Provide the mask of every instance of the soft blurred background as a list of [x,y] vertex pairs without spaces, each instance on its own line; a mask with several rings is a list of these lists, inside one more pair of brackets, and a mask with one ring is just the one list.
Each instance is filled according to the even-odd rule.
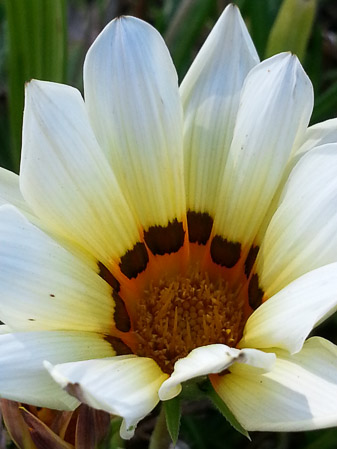
[[[163,36],[171,52],[181,81],[195,55],[224,8],[229,2],[220,0],[0,0],[0,165],[17,172],[19,171],[24,83],[32,78],[62,82],[72,85],[82,90],[82,66],[86,51],[97,35],[110,20],[119,15],[126,14],[137,16],[153,24]],[[290,50],[297,54],[314,84],[315,103],[311,124],[337,116],[337,0],[239,0],[234,2],[239,6],[249,29],[261,59],[281,51]],[[178,448],[205,449],[227,448],[272,449],[335,449],[337,445],[337,429],[300,433],[252,433],[252,443],[233,430],[220,414],[206,401],[184,403]],[[133,448],[147,448],[157,411],[141,423],[132,442],[123,442],[118,435],[119,419],[113,420],[109,439],[102,445],[102,449]],[[315,331],[337,343],[337,317],[332,317],[324,326]],[[5,439],[5,433],[0,424],[0,449],[15,447]]]

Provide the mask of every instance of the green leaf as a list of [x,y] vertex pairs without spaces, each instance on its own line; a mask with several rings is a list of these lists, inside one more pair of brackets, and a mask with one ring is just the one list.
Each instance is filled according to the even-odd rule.
[[197,39],[207,21],[215,10],[216,4],[216,0],[183,0],[178,3],[168,27],[164,35],[165,40],[174,61],[180,80],[186,72],[191,62],[193,50]]
[[19,166],[21,142],[21,134],[24,98],[24,83],[33,78],[61,82],[65,80],[66,44],[66,33],[65,0],[5,0],[6,11],[8,26],[9,58],[8,62],[9,84],[9,103],[11,138],[11,150],[12,168],[17,171]]
[[120,436],[120,427],[122,422],[122,418],[116,417],[111,420],[110,425],[109,433],[105,439],[99,444],[98,449],[123,449],[125,446],[125,442]]
[[234,415],[223,401],[218,395],[210,383],[205,393],[219,411],[226,419],[232,426],[235,430],[239,432],[250,440],[249,433],[243,427],[239,422]]
[[320,24],[316,23],[313,28],[310,39],[310,57],[307,57],[305,61],[305,70],[313,84],[315,94],[316,93],[321,91],[322,83],[324,82],[323,75],[325,76],[325,72],[322,68],[323,64],[323,37],[324,33]]
[[175,445],[177,441],[179,434],[180,425],[181,417],[181,402],[180,398],[176,397],[172,399],[163,402],[165,412],[167,428],[173,443]]
[[321,94],[315,98],[314,110],[312,117],[312,123],[315,123],[319,121],[324,120],[330,117],[334,112],[337,106],[337,81],[336,81]]
[[291,51],[297,55],[302,62],[306,54],[306,50],[312,27],[317,4],[317,0],[284,0],[278,14],[269,36],[266,52],[266,58],[282,51]]
[[335,449],[336,445],[337,432],[335,428],[330,430],[326,430],[319,432],[315,432],[313,435],[316,437],[314,441],[306,446],[306,449]]
[[252,1],[245,1],[241,8],[238,3],[237,3],[240,8],[241,12],[247,23],[251,37],[259,54],[262,58],[265,52],[269,33],[279,9],[280,0],[268,0],[267,2],[264,0],[256,0]]

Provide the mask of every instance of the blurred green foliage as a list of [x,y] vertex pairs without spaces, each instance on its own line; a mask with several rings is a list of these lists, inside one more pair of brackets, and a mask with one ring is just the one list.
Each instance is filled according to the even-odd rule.
[[304,60],[309,39],[316,10],[317,0],[285,0],[282,4],[276,18],[268,38],[265,56],[268,57],[283,51],[285,46],[299,57],[300,60]]
[[[105,24],[117,15],[130,14],[143,18],[153,24],[163,35],[170,50],[181,80],[213,25],[228,2],[216,0],[97,0],[4,0],[0,6],[0,164],[15,171],[19,169],[21,126],[22,122],[24,83],[32,78],[68,83],[82,89],[81,73],[84,56],[90,44]],[[237,0],[261,59],[276,52],[289,50],[297,53],[313,83],[315,91],[315,106],[312,119],[313,123],[337,116],[337,0]],[[292,434],[251,433],[252,443],[233,429],[208,400],[196,403],[183,403],[179,438],[185,442],[180,448],[203,449],[221,448],[312,449],[332,449],[336,447],[337,429]],[[131,442],[124,442],[118,437],[119,420],[113,422],[111,430],[110,443],[105,443],[104,448],[146,448],[157,410],[140,424],[135,437]],[[337,320],[334,316],[320,332],[334,342],[337,338],[336,328]],[[174,437],[179,422],[170,423]]]
[[7,166],[9,162],[13,170],[18,171],[20,158],[21,137],[24,84],[32,78],[51,80],[59,82],[65,82],[66,44],[66,34],[67,26],[65,10],[65,0],[5,0],[5,13],[8,49],[7,47],[8,100],[10,124],[10,151],[3,154]]

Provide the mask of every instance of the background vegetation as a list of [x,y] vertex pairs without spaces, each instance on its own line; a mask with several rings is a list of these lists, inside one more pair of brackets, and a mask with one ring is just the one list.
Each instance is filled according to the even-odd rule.
[[[3,0],[0,4],[0,165],[19,172],[24,83],[32,78],[63,82],[77,87],[82,90],[82,66],[85,52],[104,25],[117,15],[128,14],[137,16],[153,24],[163,35],[171,52],[181,81],[198,50],[223,9],[230,2],[219,0]],[[315,106],[312,118],[313,123],[337,116],[337,0],[237,0],[258,51],[262,59],[280,51],[290,50],[298,55],[313,83],[315,92]],[[337,429],[302,433],[253,433],[251,443],[232,429],[207,401],[184,403],[180,435],[177,447],[196,449],[238,448],[261,449],[335,449],[337,444]],[[109,442],[103,448],[147,448],[157,410],[139,425],[135,439],[125,444],[118,437],[118,421],[113,421]],[[333,318],[317,332],[337,343],[337,318]]]

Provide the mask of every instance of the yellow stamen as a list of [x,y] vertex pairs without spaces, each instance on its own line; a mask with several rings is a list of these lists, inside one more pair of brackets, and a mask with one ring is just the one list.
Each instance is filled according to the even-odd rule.
[[163,277],[156,282],[152,281],[144,290],[137,307],[136,319],[134,323],[133,330],[137,340],[136,351],[138,355],[152,358],[157,362],[164,372],[171,373],[175,362],[180,358],[184,357],[196,347],[219,343],[235,346],[241,337],[243,327],[245,319],[244,312],[244,299],[236,292],[230,290],[228,283],[221,278],[211,280],[208,272],[198,270],[194,270],[186,275],[177,275],[169,277]]

